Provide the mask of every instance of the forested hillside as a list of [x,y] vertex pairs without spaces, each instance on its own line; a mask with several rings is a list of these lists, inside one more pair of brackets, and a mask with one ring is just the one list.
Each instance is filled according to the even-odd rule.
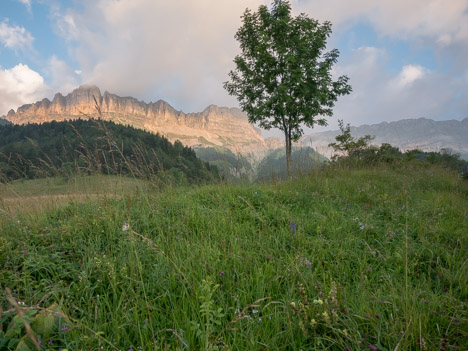
[[62,122],[51,122],[42,124],[14,125],[0,126],[0,175],[7,180],[82,173],[122,174],[142,178],[149,178],[156,175],[161,178],[167,178],[178,183],[207,181],[220,178],[217,168],[199,160],[193,150],[177,141],[173,144],[163,137],[137,129],[99,120],[77,120]]
[[8,125],[12,123],[6,120],[7,119],[0,118],[0,126],[4,125]]

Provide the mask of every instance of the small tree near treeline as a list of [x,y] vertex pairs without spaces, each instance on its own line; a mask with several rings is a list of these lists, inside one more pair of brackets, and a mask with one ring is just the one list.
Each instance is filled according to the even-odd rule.
[[236,96],[243,111],[245,111],[251,123],[256,123],[264,129],[278,128],[284,133],[286,146],[286,159],[288,175],[291,176],[291,163],[292,141],[298,141],[303,134],[303,126],[313,128],[315,124],[323,126],[327,125],[326,117],[333,116],[333,108],[338,96],[350,93],[352,89],[348,82],[348,77],[342,76],[333,81],[331,73],[332,68],[339,55],[337,48],[325,53],[327,39],[331,33],[331,23],[327,21],[322,24],[302,13],[296,17],[291,15],[291,4],[284,0],[274,0],[269,8],[262,4],[256,13],[246,9],[242,17],[243,24],[238,30],[235,37],[240,43],[241,54],[237,55],[234,60],[236,68],[229,73],[230,80],[223,84],[230,95]]
[[351,135],[350,123],[344,126],[343,120],[338,120],[340,132],[342,133],[335,137],[336,141],[335,143],[331,143],[327,146],[334,148],[335,152],[339,152],[341,154],[335,154],[332,158],[333,162],[334,161],[343,156],[346,156],[350,158],[359,158],[370,147],[369,143],[375,138],[374,136],[366,135],[364,137],[356,138]]

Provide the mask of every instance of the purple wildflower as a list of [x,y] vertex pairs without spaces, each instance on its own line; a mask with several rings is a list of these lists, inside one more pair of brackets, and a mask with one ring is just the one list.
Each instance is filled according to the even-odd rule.
[[65,332],[69,330],[69,329],[66,325],[64,328],[63,326],[60,330],[63,332]]
[[369,349],[374,351],[379,349],[378,348],[378,347],[372,344],[370,344],[369,347]]
[[310,266],[312,263],[308,260],[306,258],[305,263],[306,265]]
[[53,339],[51,339],[48,341],[48,345],[51,345],[53,343]]
[[225,274],[225,272],[223,271],[219,273],[221,274],[219,275],[224,276]]
[[290,227],[293,233],[297,232],[296,231],[296,226],[295,222],[291,222],[290,225]]

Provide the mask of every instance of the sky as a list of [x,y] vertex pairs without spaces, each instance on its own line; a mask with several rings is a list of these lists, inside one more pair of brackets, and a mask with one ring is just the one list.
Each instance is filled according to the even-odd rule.
[[[131,96],[147,102],[163,99],[183,112],[199,112],[211,104],[234,107],[238,106],[236,98],[228,95],[223,86],[230,70],[235,68],[233,58],[241,52],[234,36],[241,23],[241,17],[246,8],[256,11],[261,4],[269,5],[272,1],[254,0],[0,0],[0,116],[24,104],[47,98],[52,99],[57,91],[65,95],[82,84],[95,84],[102,90],[122,96]],[[422,117],[440,120],[468,118],[468,0],[290,0],[294,14],[304,13],[320,21],[331,21],[334,30],[328,41],[328,49],[338,48],[340,56],[333,70],[334,76],[347,75],[354,92],[339,99],[327,127],[305,129],[306,133],[336,128],[338,118],[354,126]],[[266,135],[282,135],[277,130]]]

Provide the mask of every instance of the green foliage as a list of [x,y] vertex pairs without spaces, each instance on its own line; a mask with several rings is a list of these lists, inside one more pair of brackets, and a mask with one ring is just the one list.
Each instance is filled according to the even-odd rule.
[[357,139],[351,135],[350,124],[344,125],[343,120],[339,120],[339,126],[341,133],[335,138],[337,142],[335,143],[330,143],[328,146],[341,153],[341,155],[334,155],[332,159],[336,160],[341,157],[346,157],[356,159],[362,159],[367,151],[370,147],[370,143],[375,137],[368,135],[361,137]]
[[463,179],[468,179],[468,161],[461,159],[460,154],[454,153],[448,149],[443,149],[439,152],[424,152],[420,150],[409,150],[404,153],[397,148],[387,143],[383,143],[380,147],[368,144],[375,138],[368,135],[358,138],[352,137],[349,123],[345,127],[341,119],[339,123],[341,134],[336,137],[337,142],[328,145],[341,154],[335,154],[331,159],[337,164],[355,167],[365,167],[382,163],[391,164],[404,164],[413,163],[418,165],[422,165],[426,164],[435,165],[451,170],[459,172]]
[[[256,179],[260,181],[266,181],[274,179],[278,180],[287,178],[287,172],[285,158],[286,160],[285,149],[277,149],[269,153],[261,162],[258,167]],[[301,148],[293,149],[291,156],[291,167],[295,174],[299,175],[306,174],[318,169],[326,163],[327,159],[319,154],[312,147],[305,147]]]
[[[37,349],[38,345],[41,350],[57,348],[60,343],[61,336],[69,330],[71,323],[66,315],[62,312],[60,307],[55,303],[47,308],[28,308],[19,302],[14,310],[6,313],[2,316],[0,314],[0,350],[32,351]],[[2,330],[1,325],[7,325],[5,331]],[[26,324],[31,328],[29,333],[27,330]],[[21,315],[16,312],[21,310]]]
[[99,120],[76,120],[67,122],[53,122],[41,124],[15,125],[0,127],[0,172],[6,180],[64,175],[69,176],[76,174],[92,174],[97,173],[127,175],[139,178],[149,179],[155,176],[170,182],[193,183],[219,179],[217,168],[199,160],[193,150],[177,142],[173,145],[166,138],[137,129]]
[[219,284],[215,284],[211,278],[203,279],[198,293],[198,297],[200,301],[200,306],[199,310],[201,317],[198,323],[194,321],[192,323],[192,330],[195,331],[196,336],[201,340],[201,349],[206,350],[217,350],[220,348],[216,344],[216,340],[212,339],[217,331],[219,332],[225,315],[222,307],[217,307],[214,298],[214,294],[220,286]]
[[249,161],[245,157],[240,154],[236,155],[228,149],[222,148],[198,148],[195,152],[200,159],[211,164],[216,166],[219,170],[220,174],[226,179],[233,180],[248,180],[255,171]]
[[[163,192],[144,191],[136,195],[70,204],[62,208],[32,216],[21,214],[13,218],[0,212],[0,281],[28,306],[47,306],[58,300],[73,324],[69,331],[58,335],[59,347],[71,350],[203,350],[205,346],[236,350],[278,349],[283,350],[368,350],[375,347],[380,350],[451,349],[468,350],[467,279],[468,236],[467,207],[468,184],[440,167],[427,164],[381,164],[374,167],[354,169],[332,166],[287,182],[271,184],[225,185],[214,184],[188,188],[171,188]],[[10,306],[4,295],[0,293],[0,305],[5,313]]]
[[0,119],[0,126],[5,125],[9,125],[12,123],[7,120],[2,118],[1,118]]
[[321,24],[316,20],[308,18],[304,13],[296,17],[291,16],[291,7],[288,1],[274,0],[270,9],[263,4],[254,14],[248,8],[242,17],[243,23],[235,35],[240,44],[241,54],[234,58],[236,69],[229,73],[230,80],[223,85],[230,94],[236,96],[242,109],[247,113],[250,122],[257,123],[264,129],[277,128],[284,132],[286,143],[286,156],[288,172],[290,175],[290,161],[292,149],[292,141],[296,141],[303,135],[303,126],[326,125],[327,121],[323,116],[332,116],[332,109],[339,96],[351,93],[351,89],[346,76],[339,77],[335,82],[332,78],[331,71],[340,53],[335,49],[324,53],[328,38],[331,33],[331,22]]

